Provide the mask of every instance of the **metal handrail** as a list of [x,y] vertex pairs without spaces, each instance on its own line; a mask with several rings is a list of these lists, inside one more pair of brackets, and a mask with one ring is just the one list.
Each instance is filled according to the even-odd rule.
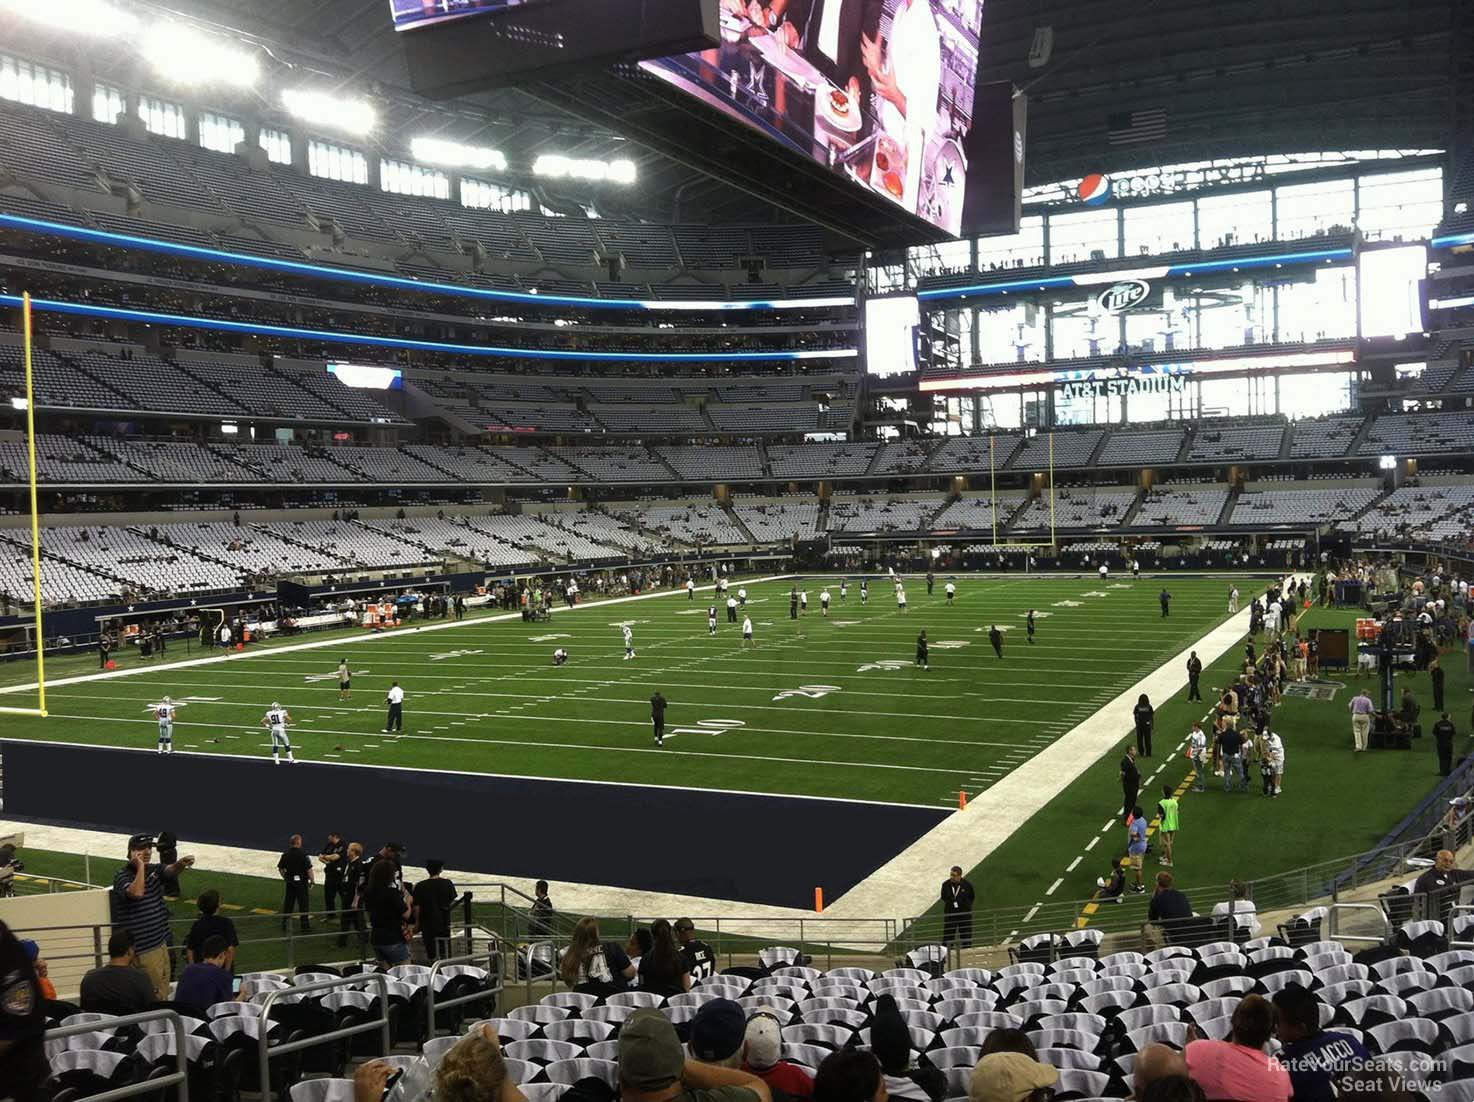
[[[269,1061],[272,1056],[281,1056],[361,1034],[377,1028],[381,1030],[382,1054],[387,1057],[392,1049],[391,1020],[389,1014],[387,978],[381,973],[371,972],[270,991],[260,1005],[258,1039],[259,1082],[263,1096],[269,1094]],[[376,1020],[273,1046],[268,1043],[269,1013],[279,996],[307,994],[337,989],[356,990],[355,985],[366,979],[378,985],[381,1017]]]
[[1474,948],[1474,940],[1459,941],[1454,939],[1454,934],[1457,918],[1464,914],[1474,914],[1474,904],[1456,904],[1449,909],[1446,927],[1446,932],[1450,949],[1461,948]]
[[435,981],[443,966],[462,965],[475,965],[485,959],[488,973],[492,972],[495,963],[495,987],[439,1002],[439,1009],[447,1009],[496,996],[504,991],[505,962],[498,942],[496,947],[483,954],[471,953],[462,956],[436,960],[431,966],[427,984],[427,1023],[426,1038],[436,1037],[436,1019],[437,1005]]
[[[1378,905],[1366,903],[1343,903],[1338,902],[1327,905],[1326,938],[1329,940],[1367,942],[1374,944],[1385,944],[1391,933],[1391,924],[1384,910]],[[1370,911],[1378,917],[1382,927],[1382,934],[1378,937],[1350,934],[1342,935],[1337,932],[1337,918],[1341,913],[1353,910]]]
[[153,1092],[175,1086],[180,1088],[179,1102],[188,1102],[187,1046],[183,1018],[176,1010],[158,1009],[117,1017],[109,1017],[106,1022],[89,1022],[47,1030],[43,1040],[55,1040],[96,1031],[101,1027],[110,1029],[166,1019],[172,1023],[176,1044],[176,1071],[166,1076],[108,1090],[88,1097],[96,1102],[105,1102]]

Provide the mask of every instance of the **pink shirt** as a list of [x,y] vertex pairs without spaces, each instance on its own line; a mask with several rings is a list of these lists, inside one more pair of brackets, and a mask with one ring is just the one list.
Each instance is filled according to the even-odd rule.
[[1185,1055],[1190,1075],[1203,1089],[1209,1102],[1289,1102],[1291,1095],[1291,1082],[1288,1071],[1273,1057],[1260,1050],[1224,1041],[1198,1040],[1188,1044]]

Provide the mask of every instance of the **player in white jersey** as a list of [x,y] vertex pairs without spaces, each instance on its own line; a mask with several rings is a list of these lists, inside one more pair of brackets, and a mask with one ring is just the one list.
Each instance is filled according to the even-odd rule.
[[747,601],[747,592],[745,587],[740,587],[737,594],[737,599],[740,605],[745,608]]
[[1236,613],[1239,608],[1240,593],[1236,585],[1231,588],[1228,603],[1228,609],[1229,613]]
[[903,613],[907,612],[907,599],[904,589],[899,585],[896,586],[896,596],[898,611]]
[[1109,569],[1107,564],[1103,563],[1099,566],[1098,573],[1101,581],[1107,581],[1109,574]]
[[688,577],[685,584],[688,596],[688,600],[693,600],[694,596],[695,586],[694,579]]
[[275,701],[262,718],[262,726],[267,727],[271,734],[273,759],[274,764],[280,764],[280,750],[285,749],[287,762],[296,763],[287,731],[292,722],[288,710]]
[[173,752],[172,742],[173,728],[176,711],[176,707],[169,696],[165,696],[161,702],[155,706],[155,713],[158,724],[158,754],[169,754]]
[[847,579],[842,579],[839,588],[839,600],[843,603],[847,600],[848,586]]
[[714,605],[708,607],[708,626],[709,634],[714,636],[717,632],[717,609]]
[[945,591],[946,601],[949,606],[953,604],[956,590],[955,583],[949,579],[945,586]]
[[1140,564],[1138,559],[1133,558],[1130,565],[1133,579],[1139,578],[1140,574]]
[[827,617],[831,600],[831,594],[826,586],[821,592],[820,597],[821,611],[823,616]]
[[807,611],[808,600],[807,591],[804,590],[800,592],[800,608],[801,612],[806,613]]
[[754,645],[753,640],[753,625],[750,617],[744,617],[742,628],[742,647],[746,648]]
[[556,666],[561,666],[566,664],[568,659],[568,655],[565,649],[561,648],[557,648],[553,653],[553,664]]
[[624,659],[628,660],[636,657],[633,641],[632,627],[628,624],[624,624],[622,628],[625,650]]
[[1193,790],[1197,792],[1203,792],[1207,765],[1207,737],[1200,722],[1194,721],[1188,740],[1188,756],[1191,761],[1195,775]]

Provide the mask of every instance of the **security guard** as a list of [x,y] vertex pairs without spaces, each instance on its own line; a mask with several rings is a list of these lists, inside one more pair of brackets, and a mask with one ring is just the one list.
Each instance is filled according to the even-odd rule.
[[40,1089],[50,1074],[43,1043],[45,1020],[41,990],[30,958],[9,928],[0,921],[0,1098],[29,1102],[40,1097]]

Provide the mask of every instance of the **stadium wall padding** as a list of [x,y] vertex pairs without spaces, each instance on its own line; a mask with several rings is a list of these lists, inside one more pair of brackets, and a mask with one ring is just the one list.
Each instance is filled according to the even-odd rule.
[[[947,810],[795,797],[564,781],[306,762],[275,767],[269,759],[181,752],[166,758],[148,751],[6,740],[0,743],[5,817],[118,833],[176,831],[186,853],[191,842],[283,851],[291,834],[302,833],[312,853],[330,829],[362,843],[369,854],[390,840],[406,843],[411,866],[439,857],[448,868],[497,876],[591,884],[790,907],[811,907],[815,886],[833,901],[947,816]],[[931,902],[931,886],[917,885],[916,913]]]

